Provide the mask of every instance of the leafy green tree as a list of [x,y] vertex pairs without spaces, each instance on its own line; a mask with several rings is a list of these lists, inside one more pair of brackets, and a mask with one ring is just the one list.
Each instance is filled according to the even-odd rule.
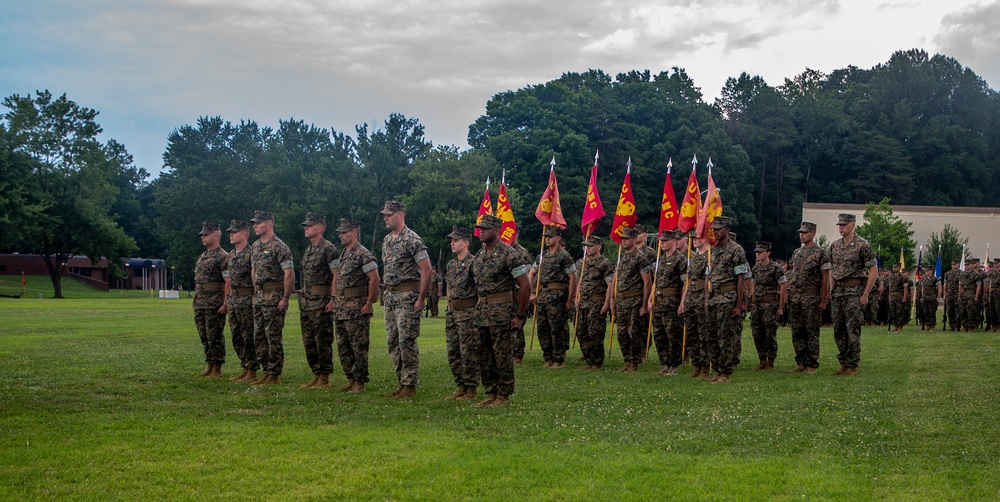
[[886,197],[877,204],[870,202],[866,204],[866,210],[864,214],[865,223],[856,227],[856,234],[868,240],[883,265],[898,261],[901,250],[909,268],[915,265],[914,250],[916,243],[912,238],[913,234],[912,223],[903,221],[894,215],[890,203],[890,199]]
[[933,270],[936,265],[938,250],[940,250],[943,272],[949,270],[952,259],[961,259],[963,247],[968,245],[968,237],[961,237],[961,232],[949,224],[945,224],[941,232],[931,232],[930,236],[926,244],[924,259],[924,266]]
[[21,153],[32,160],[26,180],[27,188],[22,194],[31,201],[26,207],[35,208],[24,212],[23,239],[19,246],[25,251],[41,254],[49,273],[56,298],[62,298],[61,278],[69,258],[76,255],[86,255],[93,261],[106,257],[113,271],[120,258],[135,249],[135,241],[115,222],[112,209],[119,191],[112,179],[134,169],[124,147],[114,142],[102,146],[95,137],[103,131],[96,121],[98,111],[80,106],[63,95],[55,98],[47,89],[28,96],[13,95],[4,99],[3,105],[9,110],[1,116],[7,133],[4,137],[8,151]]

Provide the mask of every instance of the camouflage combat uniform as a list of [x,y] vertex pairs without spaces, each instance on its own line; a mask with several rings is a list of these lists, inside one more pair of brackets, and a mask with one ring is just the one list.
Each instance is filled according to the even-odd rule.
[[249,244],[241,251],[232,251],[228,256],[227,268],[224,272],[224,277],[228,278],[230,283],[230,293],[227,297],[227,307],[229,314],[229,322],[233,348],[241,362],[241,367],[256,372],[260,366],[256,356],[253,333],[254,332],[252,299],[253,299],[253,284],[251,276],[250,249]]
[[647,326],[643,325],[640,310],[644,297],[644,284],[641,275],[651,273],[651,266],[646,255],[638,250],[630,252],[622,250],[617,273],[617,286],[615,296],[615,311],[616,323],[619,333],[619,346],[626,364],[639,364],[645,352],[646,334]]
[[447,286],[448,306],[446,310],[446,323],[445,330],[448,362],[457,387],[476,389],[480,382],[478,358],[478,337],[474,324],[477,293],[473,273],[474,256],[470,254],[464,259],[455,258],[449,261],[446,267],[445,281]]
[[529,271],[531,261],[525,261],[521,254],[505,243],[498,241],[492,250],[488,250],[485,245],[478,252],[472,265],[478,298],[474,323],[479,340],[478,359],[481,380],[486,393],[509,397],[515,390],[514,362],[514,332],[509,325],[517,313],[517,305],[515,301],[515,280]]
[[603,343],[606,333],[607,326],[606,313],[600,313],[605,301],[607,290],[613,279],[614,268],[608,259],[601,254],[596,257],[577,261],[577,266],[581,271],[581,276],[579,284],[579,304],[575,329],[583,356],[588,364],[599,368],[603,365],[605,354]]
[[909,305],[908,298],[904,302],[904,294],[907,293],[907,277],[901,273],[893,273],[889,277],[888,284],[890,299],[890,324],[898,328],[906,324],[906,310]]
[[861,346],[860,341],[863,319],[860,302],[860,297],[863,293],[866,285],[869,268],[876,265],[875,256],[868,241],[858,235],[848,244],[842,237],[830,245],[833,287],[831,295],[834,327],[834,337],[839,350],[838,359],[843,368],[856,369],[860,363]]
[[768,359],[772,364],[778,352],[778,345],[776,336],[778,327],[777,312],[779,305],[780,286],[786,282],[786,277],[780,266],[771,260],[767,265],[759,262],[754,265],[752,272],[754,290],[751,306],[751,330],[758,356],[761,360]]
[[934,329],[936,325],[936,313],[938,305],[938,289],[941,283],[941,279],[931,274],[927,274],[919,280],[920,300],[922,307],[923,319],[922,324],[930,329]]
[[706,304],[705,277],[707,266],[708,252],[702,253],[692,250],[687,274],[681,276],[687,287],[687,292],[684,298],[684,306],[685,346],[683,352],[690,357],[691,364],[697,368],[702,367],[707,368],[710,364],[706,326]]
[[792,341],[796,363],[806,368],[818,368],[820,351],[820,331],[822,312],[819,307],[821,301],[822,271],[831,269],[830,252],[817,245],[809,247],[800,247],[794,251],[789,262],[789,297],[788,304],[792,335]]
[[413,312],[414,305],[419,297],[421,275],[418,263],[429,258],[424,243],[418,234],[405,226],[396,237],[391,232],[384,237],[382,245],[382,256],[384,263],[384,287],[383,299],[387,346],[390,357],[393,362],[399,386],[416,386],[418,382],[419,354],[417,339],[420,333],[420,324],[421,312]]
[[989,323],[991,328],[996,332],[1000,327],[1000,264],[994,262],[988,275],[989,285],[988,301]]
[[706,338],[708,346],[708,354],[714,370],[720,375],[730,375],[733,371],[737,337],[742,335],[736,332],[737,320],[733,314],[738,295],[737,289],[739,276],[747,274],[749,270],[743,248],[730,239],[724,246],[715,246],[711,248],[711,268],[708,274],[710,289],[708,296],[706,320]]
[[977,291],[977,287],[982,287],[982,279],[978,270],[972,268],[968,268],[959,275],[960,293],[960,307],[961,305],[960,317],[962,326],[966,331],[970,331],[978,329],[981,319]]
[[[560,247],[553,253],[546,249],[541,259],[541,271],[537,274],[538,288],[536,321],[539,341],[545,362],[564,363],[566,354],[569,347],[568,316],[566,305],[569,291],[570,274],[575,274],[577,270],[574,261],[567,251]],[[538,271],[538,265],[534,264],[533,269]]]
[[349,379],[363,384],[369,381],[368,355],[370,346],[370,323],[372,314],[362,314],[361,310],[367,302],[370,280],[369,273],[378,268],[374,255],[359,242],[355,242],[354,246],[342,251],[337,261],[337,295],[335,299],[334,312],[338,353],[344,374]]
[[330,375],[333,371],[333,343],[334,337],[333,314],[325,310],[332,297],[333,270],[338,268],[339,251],[329,240],[323,239],[318,245],[309,245],[303,255],[301,263],[301,273],[302,287],[298,297],[302,338],[309,367],[313,375]]
[[678,312],[683,286],[682,277],[687,273],[687,263],[684,254],[676,250],[673,253],[660,257],[653,290],[652,337],[656,347],[661,366],[676,368],[682,364],[682,349],[684,328],[681,316]]
[[440,289],[441,281],[436,270],[433,270],[430,278],[429,289],[426,296],[427,299],[425,303],[425,316],[437,317],[439,313]]
[[943,326],[944,330],[949,328],[953,331],[958,331],[960,325],[960,315],[959,288],[961,271],[957,269],[951,269],[944,273],[943,277],[943,281],[945,288],[945,314],[948,319],[948,326]]
[[[524,357],[526,345],[525,327],[522,326],[514,331],[514,339],[513,343],[514,351],[514,358],[521,361]],[[511,246],[520,260],[525,263],[531,265],[536,258],[526,249],[517,242]],[[515,285],[515,294],[518,288]]]
[[279,237],[275,236],[266,242],[261,239],[256,240],[251,246],[251,262],[253,269],[253,281],[255,290],[253,299],[254,333],[257,358],[266,374],[276,377],[282,374],[284,358],[282,334],[286,311],[279,310],[278,306],[284,295],[284,270],[293,269],[293,258],[289,247]]
[[225,340],[224,335],[225,315],[218,312],[225,302],[225,284],[223,274],[228,262],[228,253],[220,247],[215,249],[204,251],[198,258],[195,269],[195,293],[193,301],[194,313],[194,319],[204,351],[206,363],[220,365],[225,363]]

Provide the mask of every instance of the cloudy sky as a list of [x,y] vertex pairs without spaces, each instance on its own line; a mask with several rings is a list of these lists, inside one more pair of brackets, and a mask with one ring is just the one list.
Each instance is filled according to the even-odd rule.
[[421,120],[431,142],[466,147],[468,126],[485,111],[485,104],[495,93],[550,81],[565,72],[598,68],[612,74],[633,69],[658,71],[684,67],[711,103],[728,78],[746,70],[776,85],[808,68],[826,72],[851,65],[868,68],[887,60],[893,51],[917,48],[954,57],[997,89],[1000,85],[1000,0],[759,0],[564,1],[524,0],[32,0],[7,0],[0,21],[0,93],[5,96],[48,89],[98,111],[105,135],[123,142],[141,167],[158,174],[167,136],[174,129],[204,116],[218,115],[233,122],[248,118],[269,126],[290,117],[352,133],[357,123],[381,123],[394,111]]

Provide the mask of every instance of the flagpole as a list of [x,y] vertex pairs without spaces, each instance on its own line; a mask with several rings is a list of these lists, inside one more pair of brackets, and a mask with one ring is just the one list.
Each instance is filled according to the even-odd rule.
[[533,342],[536,325],[538,304],[538,296],[540,289],[540,278],[543,254],[544,252],[546,239],[545,232],[545,228],[543,225],[543,231],[541,243],[541,248],[537,264],[538,266],[538,271],[535,277],[535,299],[533,308],[532,325],[530,340],[529,351],[533,349]]
[[653,307],[655,306],[656,294],[656,281],[662,248],[662,242],[658,238],[657,243],[657,255],[654,270],[652,291],[649,309],[649,321],[647,329],[647,342],[644,355],[648,357],[648,353],[651,345],[651,337],[654,313],[653,315]]
[[612,284],[612,288],[611,325],[609,343],[609,352],[613,347],[613,338],[615,326],[616,303],[617,293],[618,271],[620,267],[620,262],[622,246],[619,242],[616,263],[615,272]]

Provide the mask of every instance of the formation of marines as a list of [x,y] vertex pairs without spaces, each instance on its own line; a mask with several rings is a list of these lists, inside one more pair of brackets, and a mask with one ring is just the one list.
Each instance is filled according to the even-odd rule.
[[[897,266],[886,276],[879,275],[872,246],[855,232],[856,216],[841,213],[837,225],[841,237],[825,249],[816,244],[816,224],[802,221],[798,232],[801,244],[785,264],[771,260],[771,243],[759,240],[754,248],[755,264],[751,269],[743,248],[733,240],[731,217],[717,216],[712,224],[716,245],[676,230],[660,232],[656,249],[646,247],[643,228],[625,228],[617,264],[603,256],[603,239],[591,235],[583,241],[583,257],[575,262],[564,247],[559,227],[545,227],[546,246],[536,259],[520,245],[508,245],[498,237],[504,221],[485,214],[475,226],[483,246],[473,255],[474,230],[456,225],[448,236],[453,257],[439,276],[431,264],[423,239],[406,225],[406,206],[390,200],[381,212],[388,232],[382,243],[382,275],[374,254],[359,243],[360,223],[344,217],[336,229],[340,247],[325,239],[326,217],[308,212],[301,226],[309,243],[301,259],[301,287],[297,290],[303,346],[313,379],[300,388],[332,388],[334,340],[346,383],[339,391],[362,394],[369,380],[370,322],[376,300],[384,306],[387,351],[395,370],[398,386],[388,397],[411,398],[418,392],[420,314],[437,315],[427,304],[446,296],[445,326],[448,364],[457,390],[447,400],[473,401],[482,406],[507,406],[515,388],[514,367],[524,359],[524,327],[530,303],[536,305],[535,323],[546,369],[563,369],[571,338],[579,341],[586,372],[604,367],[609,313],[624,363],[621,372],[635,373],[655,346],[662,376],[674,376],[686,361],[694,367],[691,377],[726,384],[740,360],[743,319],[748,315],[759,363],[754,370],[773,370],[778,351],[776,332],[781,318],[790,321],[797,373],[815,373],[819,367],[819,328],[829,305],[841,369],[834,374],[848,376],[859,373],[861,325],[879,316],[879,296],[889,301],[887,322],[899,329],[909,321],[910,301],[916,300],[924,329],[935,329],[938,302],[944,298],[946,328],[970,330],[980,326],[983,308],[995,331],[1000,317],[1000,258],[987,277],[973,258],[961,272],[956,261],[942,279],[929,274],[915,283]],[[274,215],[258,210],[249,222],[233,220],[227,230],[233,252],[222,250],[220,225],[205,222],[199,235],[205,248],[195,267],[194,315],[207,366],[201,377],[221,377],[225,358],[224,324],[228,313],[234,351],[239,359],[241,372],[229,380],[258,385],[279,385],[284,363],[282,331],[295,280],[291,249],[274,233]],[[250,226],[259,238],[249,245]],[[478,402],[480,385],[487,397]]]

